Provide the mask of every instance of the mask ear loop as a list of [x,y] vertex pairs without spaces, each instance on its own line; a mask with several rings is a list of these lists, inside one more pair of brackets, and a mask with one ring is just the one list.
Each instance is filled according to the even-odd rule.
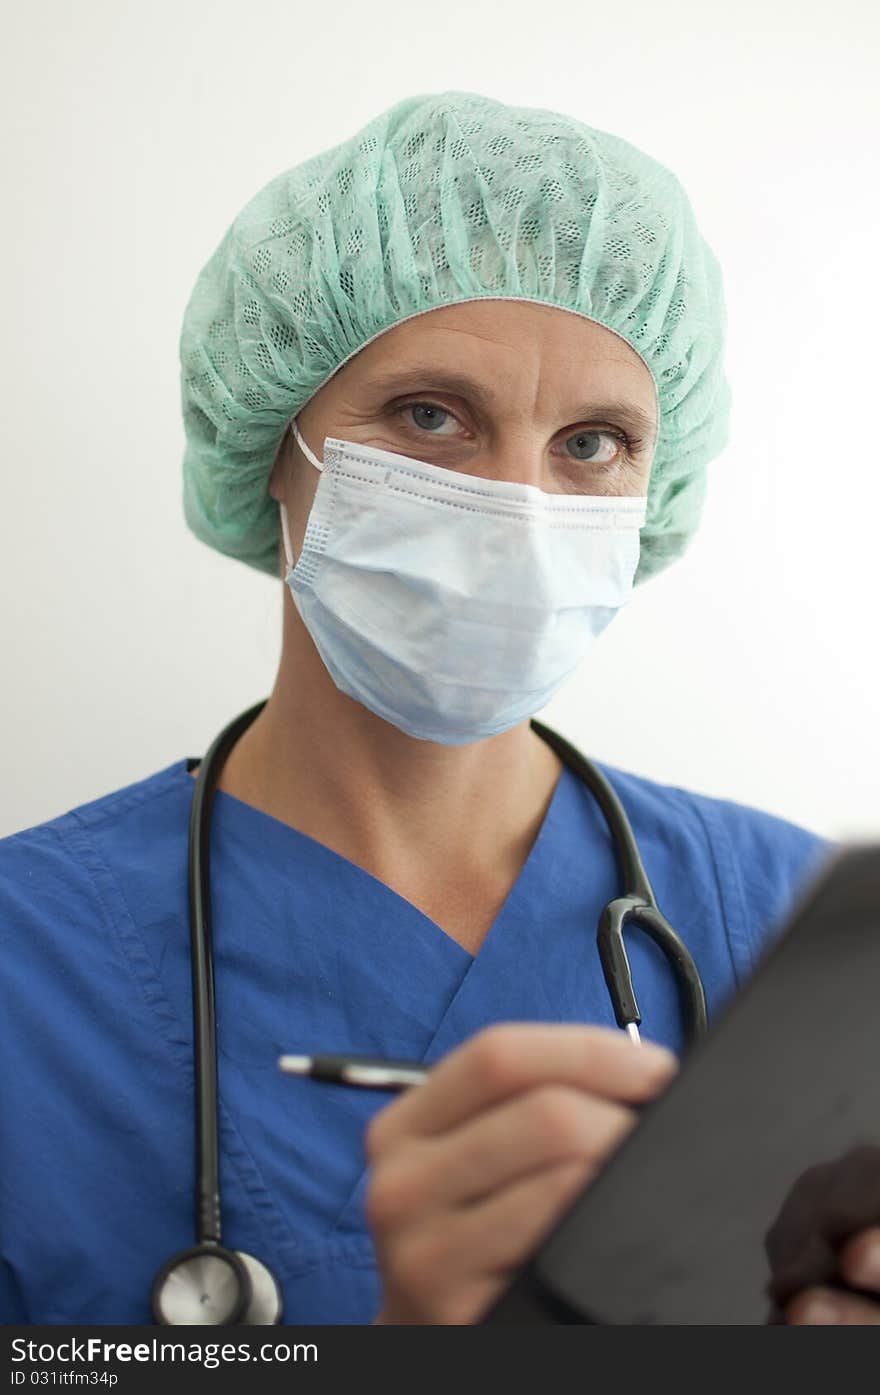
[[284,544],[285,557],[287,568],[287,576],[292,571],[293,567],[290,538],[289,534],[288,519],[286,504],[282,501],[280,504],[280,511],[281,525]]
[[294,434],[298,444],[303,452],[311,462],[319,471],[323,471],[324,467],[323,463],[318,460],[307,445],[298,428],[295,418],[292,423]]
[[[281,524],[288,575],[293,569],[292,550],[289,533],[288,515],[286,505],[282,500],[280,507]],[[299,431],[296,419],[293,419],[292,424],[294,435],[302,451],[316,468],[322,472],[324,468],[323,463],[316,458],[310,449]]]

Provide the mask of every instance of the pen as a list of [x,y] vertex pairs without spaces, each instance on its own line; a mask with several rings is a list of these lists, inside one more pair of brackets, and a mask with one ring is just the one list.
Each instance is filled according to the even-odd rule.
[[284,1072],[329,1083],[375,1089],[400,1091],[423,1082],[430,1072],[430,1067],[415,1062],[363,1056],[329,1055],[281,1055],[278,1060],[279,1068]]

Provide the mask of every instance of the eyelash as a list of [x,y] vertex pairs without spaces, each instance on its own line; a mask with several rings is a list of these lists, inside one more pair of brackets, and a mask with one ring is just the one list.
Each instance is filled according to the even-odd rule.
[[[618,441],[624,448],[624,454],[630,463],[642,448],[644,443],[643,439],[632,436],[621,428],[603,427],[597,429],[602,433],[609,435]],[[416,399],[396,406],[393,410],[394,416],[399,416],[417,406],[425,406],[440,410],[458,421],[455,413],[441,403],[428,399]],[[600,468],[611,470],[617,462],[600,462]],[[589,461],[579,462],[572,457],[573,464],[589,464]],[[423,432],[419,434],[434,434]],[[406,424],[415,426],[414,423]],[[575,431],[573,435],[579,434]]]

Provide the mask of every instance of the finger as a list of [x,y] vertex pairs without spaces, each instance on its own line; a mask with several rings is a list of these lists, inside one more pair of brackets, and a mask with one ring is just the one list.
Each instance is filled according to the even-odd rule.
[[614,1101],[585,1094],[568,1086],[553,1085],[540,1087],[477,1116],[465,1124],[440,1137],[438,1157],[441,1172],[445,1169],[445,1185],[448,1197],[459,1204],[472,1205],[533,1172],[542,1172],[568,1161],[601,1164],[633,1128],[638,1116],[630,1109]]
[[840,1271],[845,1281],[855,1287],[872,1290],[876,1289],[880,1294],[880,1227],[871,1227],[852,1237],[841,1250],[839,1256]]
[[371,1180],[369,1214],[373,1226],[388,1231],[416,1216],[471,1205],[509,1186],[519,1178],[568,1161],[591,1161],[598,1166],[634,1126],[636,1115],[627,1107],[561,1085],[543,1086],[487,1110],[442,1135],[406,1140],[385,1159],[377,1159]]
[[398,1137],[442,1133],[483,1108],[539,1085],[556,1082],[629,1103],[644,1103],[668,1083],[678,1067],[674,1054],[652,1043],[636,1044],[616,1029],[571,1024],[503,1023],[484,1028],[434,1066],[427,1081],[409,1090],[374,1116],[366,1135],[367,1155],[372,1158]]
[[786,1323],[796,1325],[880,1325],[880,1304],[840,1290],[823,1288],[812,1288],[803,1291],[786,1306],[785,1313]]
[[543,1238],[600,1170],[600,1164],[592,1161],[569,1161],[523,1178],[481,1203],[454,1214],[448,1232],[448,1245],[458,1247],[458,1253],[478,1253],[480,1273],[507,1277],[533,1253]]
[[405,1306],[419,1322],[474,1322],[509,1282],[513,1271],[525,1261],[542,1236],[593,1174],[591,1164],[569,1162],[520,1182],[483,1205],[425,1219],[416,1229],[407,1233],[393,1250],[394,1287],[406,1295]]

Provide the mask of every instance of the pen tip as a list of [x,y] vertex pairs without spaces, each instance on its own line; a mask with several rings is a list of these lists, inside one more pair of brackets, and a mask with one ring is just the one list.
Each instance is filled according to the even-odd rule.
[[312,1057],[307,1055],[281,1055],[278,1061],[279,1068],[284,1072],[299,1075],[307,1075],[311,1069],[313,1062]]

